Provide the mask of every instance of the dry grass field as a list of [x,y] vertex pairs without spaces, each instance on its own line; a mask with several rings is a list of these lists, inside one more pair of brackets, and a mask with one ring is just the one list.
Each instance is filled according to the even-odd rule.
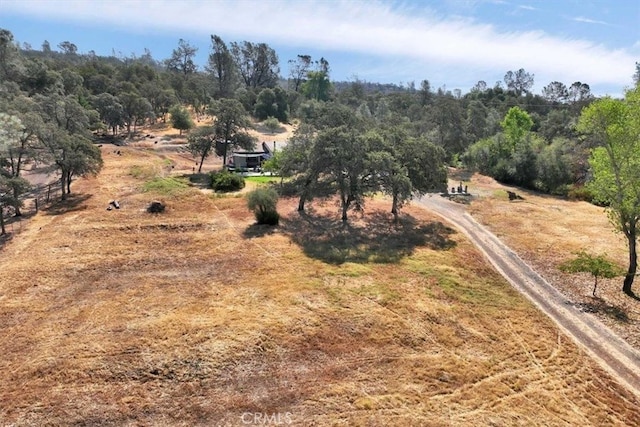
[[[147,147],[103,147],[105,168],[98,176],[73,183],[74,198],[40,212],[0,250],[0,371],[0,424],[5,425],[137,425],[227,426],[259,424],[265,420],[282,425],[429,426],[604,426],[640,425],[639,400],[617,384],[491,268],[466,239],[420,208],[406,208],[401,226],[393,227],[387,201],[374,200],[344,228],[333,201],[311,203],[308,215],[298,215],[295,200],[280,200],[281,225],[275,229],[256,226],[242,196],[216,197],[172,180],[156,180],[192,169],[186,157]],[[146,214],[147,203],[156,199],[166,202],[165,214]],[[106,211],[109,200],[118,199],[121,209]]]
[[[475,175],[469,181],[469,192],[482,195],[469,206],[471,214],[489,228],[541,274],[566,295],[567,299],[589,312],[594,313],[605,323],[631,344],[640,350],[640,301],[632,299],[621,292],[623,278],[599,279],[596,299],[592,295],[594,278],[587,273],[575,274],[562,273],[558,268],[559,264],[574,257],[577,251],[584,250],[592,254],[604,254],[626,271],[628,264],[628,255],[626,242],[621,234],[615,233],[603,208],[588,203],[564,200],[502,185],[487,177]],[[505,189],[514,191],[525,198],[521,201],[509,201]],[[640,295],[640,281],[635,281],[634,290]]]

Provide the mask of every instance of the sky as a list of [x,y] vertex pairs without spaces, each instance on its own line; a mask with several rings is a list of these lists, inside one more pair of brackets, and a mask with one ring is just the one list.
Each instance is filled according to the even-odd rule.
[[464,94],[481,79],[491,87],[508,72],[522,68],[535,76],[534,93],[540,93],[543,87],[553,81],[560,81],[568,86],[577,81],[589,84],[593,94],[619,96],[632,84],[636,61],[640,62],[640,0],[304,0],[0,0],[0,28],[11,30],[16,41],[29,44],[38,51],[46,39],[55,51],[59,42],[71,41],[81,54],[93,50],[99,55],[141,56],[147,48],[156,60],[167,59],[181,38],[198,48],[196,60],[201,68],[206,64],[211,45],[210,35],[219,35],[226,43],[247,41],[267,44],[277,52],[283,77],[289,74],[288,61],[306,53],[316,59],[323,57],[329,61],[332,81],[363,81],[404,85],[429,80],[432,88],[460,89]]

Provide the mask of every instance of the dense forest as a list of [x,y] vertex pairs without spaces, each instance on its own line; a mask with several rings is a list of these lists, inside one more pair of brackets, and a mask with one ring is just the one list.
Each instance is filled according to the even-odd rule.
[[[189,119],[179,120],[181,113],[222,115],[229,108],[238,108],[255,122],[267,120],[299,124],[288,158],[280,159],[282,171],[300,178],[301,208],[312,195],[321,177],[331,175],[329,168],[343,156],[351,160],[333,175],[332,184],[355,190],[343,194],[346,209],[368,190],[383,190],[398,198],[398,208],[411,194],[442,188],[446,179],[443,164],[472,167],[501,181],[560,195],[584,197],[582,188],[589,175],[588,152],[599,142],[577,133],[576,126],[582,110],[595,100],[586,82],[549,82],[538,95],[533,93],[534,75],[523,69],[505,72],[504,80],[491,85],[481,80],[467,93],[432,87],[428,80],[402,86],[359,81],[333,82],[329,60],[301,54],[282,65],[277,53],[266,43],[228,42],[213,34],[207,65],[201,70],[194,61],[197,49],[181,38],[169,59],[155,59],[148,50],[140,57],[97,56],[94,52],[79,55],[76,45],[66,40],[53,49],[45,39],[39,51],[14,39],[11,31],[0,29],[0,124],[3,133],[1,203],[19,210],[19,196],[29,186],[20,175],[25,162],[38,159],[60,172],[63,197],[69,192],[72,178],[99,171],[102,161],[92,139],[92,133],[124,138],[136,133],[140,126],[173,117],[173,126],[182,130],[193,126]],[[348,167],[356,167],[354,181],[338,183]],[[336,145],[333,152],[313,150],[315,141]],[[212,140],[234,136],[212,127]],[[239,138],[238,145],[250,147],[252,140]],[[326,170],[311,170],[322,163]],[[324,163],[312,156],[323,156]]]

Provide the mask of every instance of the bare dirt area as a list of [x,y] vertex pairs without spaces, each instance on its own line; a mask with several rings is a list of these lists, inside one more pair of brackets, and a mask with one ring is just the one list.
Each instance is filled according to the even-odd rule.
[[[133,137],[123,142],[128,146],[138,148],[160,154],[173,162],[174,172],[192,173],[199,169],[198,159],[194,159],[187,147],[188,141],[188,133],[181,134],[168,123],[157,123],[157,124],[145,127]],[[261,123],[254,123],[254,129],[250,129],[249,133],[256,138],[256,148],[261,150],[263,141],[271,149],[278,149],[284,147],[295,129],[295,124],[281,124],[279,132],[271,133]],[[201,171],[208,172],[221,169],[222,165],[222,158],[212,153],[203,163]],[[198,127],[212,125],[212,117],[206,116],[195,122]]]
[[[256,226],[243,197],[213,197],[189,186],[168,192],[142,191],[153,177],[179,175],[177,161],[151,148],[102,146],[106,168],[96,177],[75,182],[71,201],[42,210],[0,252],[0,348],[3,379],[0,383],[0,423],[10,425],[242,425],[260,415],[295,425],[446,425],[617,426],[640,425],[639,401],[505,281],[465,237],[420,207],[408,207],[399,226],[392,225],[388,201],[374,200],[345,227],[339,222],[338,207],[332,200],[312,203],[306,215],[296,213],[296,200],[282,199],[277,207],[283,218],[278,228]],[[147,214],[145,207],[156,198],[168,205],[164,214]],[[106,211],[109,200],[119,200],[121,209]]]

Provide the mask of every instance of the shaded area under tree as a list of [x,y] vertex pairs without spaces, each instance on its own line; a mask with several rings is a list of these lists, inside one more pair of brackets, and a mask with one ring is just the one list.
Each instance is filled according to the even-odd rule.
[[456,232],[440,222],[421,223],[409,215],[403,216],[398,224],[393,224],[388,213],[379,211],[366,214],[366,222],[346,223],[332,215],[321,215],[310,212],[301,212],[281,220],[281,230],[303,249],[304,253],[310,257],[331,264],[339,265],[346,262],[361,263],[394,263],[407,256],[411,255],[417,247],[425,246],[431,249],[442,250],[453,248],[456,244],[449,236]]

